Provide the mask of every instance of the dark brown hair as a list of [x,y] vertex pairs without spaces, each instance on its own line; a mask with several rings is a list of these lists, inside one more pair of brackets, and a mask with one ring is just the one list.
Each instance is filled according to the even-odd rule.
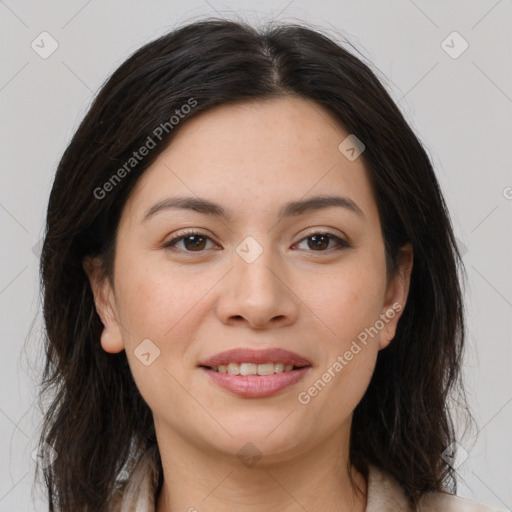
[[[59,457],[44,470],[50,511],[106,511],[121,472],[129,473],[132,463],[156,442],[151,411],[137,390],[124,351],[111,355],[100,346],[101,323],[82,263],[86,256],[100,256],[106,276],[112,276],[117,225],[125,202],[135,183],[188,119],[217,105],[291,95],[305,98],[325,107],[349,133],[354,134],[367,146],[362,156],[375,191],[384,239],[389,274],[395,274],[402,245],[412,243],[414,260],[408,300],[392,344],[379,352],[375,372],[365,395],[354,411],[349,461],[366,476],[368,464],[378,465],[396,478],[414,506],[423,493],[430,490],[457,491],[453,469],[443,461],[442,453],[455,439],[453,421],[448,409],[448,399],[456,389],[464,393],[459,374],[464,340],[464,314],[458,271],[463,268],[444,200],[427,153],[370,67],[330,38],[304,26],[271,24],[260,30],[240,22],[210,19],[185,25],[142,47],[122,64],[104,84],[63,155],[58,166],[49,201],[41,264],[46,361],[41,394],[52,392],[52,402],[45,414],[41,440],[56,449]],[[168,127],[153,150],[108,188],[108,193],[97,193],[164,122]],[[169,127],[169,119],[192,98],[197,103],[176,127]]]

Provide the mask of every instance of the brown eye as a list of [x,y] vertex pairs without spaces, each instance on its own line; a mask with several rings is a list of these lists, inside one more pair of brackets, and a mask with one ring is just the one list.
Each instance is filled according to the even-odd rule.
[[311,247],[309,248],[322,249],[327,249],[331,240],[328,236],[320,234],[316,235],[314,235],[310,237],[307,239],[313,242],[307,246]]
[[[207,241],[212,240],[204,234],[192,232],[178,237],[173,239],[164,245],[165,248],[176,248],[185,252],[202,252],[206,247]],[[182,247],[177,246],[181,242],[183,243]]]
[[[327,252],[332,249],[337,250],[350,247],[348,243],[340,238],[330,233],[318,233],[313,233],[303,239],[298,243],[300,244],[307,240],[307,247],[314,252]],[[329,247],[332,241],[334,243],[334,247]]]
[[200,235],[188,235],[190,236],[183,237],[184,246],[188,249],[192,250],[193,251],[200,250],[204,249],[205,245],[206,237],[204,237]]

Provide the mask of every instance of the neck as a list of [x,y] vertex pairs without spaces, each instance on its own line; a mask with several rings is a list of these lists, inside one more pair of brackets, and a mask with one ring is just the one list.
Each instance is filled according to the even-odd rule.
[[[258,512],[262,510],[285,512],[303,510],[322,510],[326,512],[365,512],[367,483],[362,475],[353,468],[348,469],[348,435],[340,431],[321,443],[295,456],[264,456],[254,464],[233,455],[201,449],[175,437],[166,436],[158,441],[164,474],[163,486],[157,500],[156,512],[174,512],[178,511],[199,512]],[[354,483],[361,491],[351,486],[350,475]]]

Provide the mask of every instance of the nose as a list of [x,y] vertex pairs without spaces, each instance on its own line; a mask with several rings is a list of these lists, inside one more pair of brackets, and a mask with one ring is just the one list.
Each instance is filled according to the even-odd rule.
[[286,282],[287,274],[283,266],[283,262],[269,249],[265,249],[254,261],[249,262],[234,251],[231,270],[222,281],[222,287],[217,304],[217,314],[223,323],[233,325],[245,323],[252,329],[261,329],[284,327],[297,321],[299,309],[300,299],[294,291],[292,283]]

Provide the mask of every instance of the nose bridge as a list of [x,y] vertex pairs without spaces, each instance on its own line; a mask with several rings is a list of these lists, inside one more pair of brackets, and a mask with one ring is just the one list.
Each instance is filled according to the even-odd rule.
[[236,255],[234,259],[234,270],[237,275],[237,281],[241,286],[243,296],[244,290],[248,295],[253,296],[256,301],[258,296],[262,294],[267,295],[266,302],[279,293],[279,289],[282,285],[276,275],[274,268],[279,264],[277,256],[268,242],[263,241],[260,236],[260,241],[251,236],[247,236],[235,249]]
[[279,269],[282,263],[277,252],[265,242],[257,240],[253,237],[246,237],[235,249],[233,256],[233,264],[228,283],[228,288],[224,290],[219,305],[219,313],[225,322],[232,318],[243,318],[253,326],[262,327],[272,320],[277,319],[285,323],[295,320],[297,315],[296,306],[293,295],[288,288],[282,281],[282,272],[279,276]]

